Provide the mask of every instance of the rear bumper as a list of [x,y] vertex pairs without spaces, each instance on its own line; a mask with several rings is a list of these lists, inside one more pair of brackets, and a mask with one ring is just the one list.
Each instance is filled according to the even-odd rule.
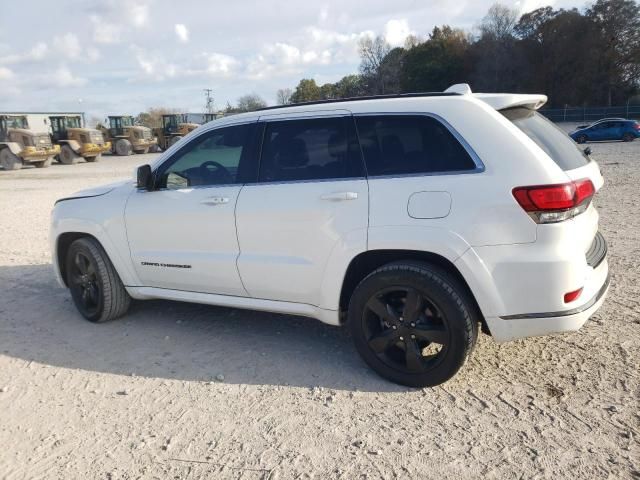
[[582,305],[569,310],[562,311],[512,315],[501,317],[494,317],[486,318],[487,324],[495,341],[502,342],[528,337],[575,331],[581,328],[592,315],[601,307],[609,290],[610,280],[607,268],[607,275],[604,282],[594,296]]

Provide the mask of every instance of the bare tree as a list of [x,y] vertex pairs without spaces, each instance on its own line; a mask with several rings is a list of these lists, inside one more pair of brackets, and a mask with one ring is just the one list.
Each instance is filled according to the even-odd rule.
[[292,98],[293,92],[291,88],[284,88],[282,89],[278,89],[276,94],[277,100],[277,104],[280,105],[287,105],[292,103]]
[[381,67],[384,59],[391,50],[390,46],[382,36],[378,36],[374,39],[368,36],[361,39],[359,43],[359,52],[361,60],[360,71],[364,79],[367,86],[367,91],[372,94],[385,93],[385,79]]
[[257,110],[266,107],[267,105],[266,101],[261,97],[258,94],[252,93],[241,96],[238,100],[236,110],[239,112],[248,112]]
[[515,28],[518,22],[519,15],[517,10],[508,7],[499,3],[495,3],[490,8],[488,12],[482,20],[480,26],[481,36],[489,36],[497,40],[502,40],[513,36]]

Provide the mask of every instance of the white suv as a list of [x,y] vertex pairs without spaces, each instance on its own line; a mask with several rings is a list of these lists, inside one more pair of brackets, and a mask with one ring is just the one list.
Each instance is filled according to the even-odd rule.
[[598,213],[590,201],[603,182],[599,168],[568,136],[535,111],[547,101],[543,95],[472,94],[467,86],[456,86],[444,93],[335,101],[272,108],[213,121],[189,134],[159,157],[155,164],[139,167],[136,180],[92,189],[58,201],[53,212],[51,241],[54,268],[61,284],[69,288],[77,308],[89,321],[102,322],[121,317],[132,299],[165,299],[261,310],[312,317],[332,325],[347,325],[360,355],[379,375],[408,386],[433,386],[453,377],[471,353],[480,327],[498,341],[576,330],[601,306],[608,288],[606,244],[598,229]]

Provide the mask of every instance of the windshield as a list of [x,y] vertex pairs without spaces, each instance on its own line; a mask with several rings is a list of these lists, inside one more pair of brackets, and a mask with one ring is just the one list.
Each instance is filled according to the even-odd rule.
[[564,170],[570,170],[578,168],[588,164],[590,160],[588,156],[584,153],[566,133],[538,112],[524,107],[518,107],[500,111],[501,113],[535,142],[540,148],[546,152],[549,156],[558,166]]
[[21,116],[19,117],[7,117],[7,128],[22,129],[29,129],[28,124],[26,118],[26,117]]
[[80,117],[76,116],[74,117],[67,117],[66,122],[67,127],[70,128],[79,128],[81,127],[80,122]]
[[124,127],[133,126],[133,121],[132,117],[123,117],[122,120],[122,126]]

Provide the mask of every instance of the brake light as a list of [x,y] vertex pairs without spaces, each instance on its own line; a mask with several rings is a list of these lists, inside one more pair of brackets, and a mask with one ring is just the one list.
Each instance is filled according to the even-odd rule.
[[636,122],[633,126],[636,130],[640,130],[640,123],[638,123]]
[[579,297],[583,290],[583,288],[582,287],[577,290],[570,292],[566,293],[564,296],[564,301],[565,303],[569,303],[576,300]]
[[512,192],[519,205],[538,223],[556,223],[572,218],[586,210],[592,197],[595,193],[595,187],[589,179],[583,179],[562,184],[521,187],[514,188]]

